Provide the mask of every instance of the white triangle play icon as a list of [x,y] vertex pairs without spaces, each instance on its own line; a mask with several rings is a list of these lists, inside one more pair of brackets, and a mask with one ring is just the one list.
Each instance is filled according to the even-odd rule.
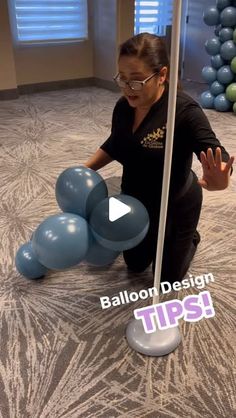
[[109,221],[113,222],[122,217],[131,211],[131,208],[127,205],[123,203],[117,199],[113,197],[112,197],[110,198],[109,199]]

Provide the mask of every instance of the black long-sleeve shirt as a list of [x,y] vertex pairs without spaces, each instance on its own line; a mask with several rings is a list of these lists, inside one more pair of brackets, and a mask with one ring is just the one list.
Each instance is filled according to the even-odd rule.
[[[122,96],[116,104],[113,112],[111,134],[101,147],[110,157],[123,165],[122,188],[123,192],[133,195],[142,201],[156,202],[160,201],[163,173],[168,101],[168,90],[166,89],[160,99],[154,104],[137,129],[133,134],[132,130],[134,121],[134,110]],[[177,93],[175,126],[170,187],[170,199],[178,194],[188,178],[192,163],[193,151],[200,160],[200,151],[206,152],[209,147],[214,151],[217,146],[221,148],[223,161],[228,161],[229,155],[216,137],[207,118],[198,103],[181,91]]]

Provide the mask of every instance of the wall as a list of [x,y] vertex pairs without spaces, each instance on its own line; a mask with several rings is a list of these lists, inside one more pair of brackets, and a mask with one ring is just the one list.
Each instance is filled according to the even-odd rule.
[[118,47],[121,42],[133,35],[134,17],[134,0],[93,0],[93,13],[94,29],[93,34],[94,76],[102,80],[112,80],[112,78],[115,74],[117,70],[117,57]]
[[92,51],[91,41],[84,41],[78,44],[38,47],[26,47],[16,48],[14,52],[16,69],[17,84],[21,85],[46,82],[54,81],[75,79],[93,76]]
[[0,90],[16,89],[17,87],[16,75],[14,59],[10,27],[9,23],[8,14],[7,0],[1,0],[0,3]]
[[93,20],[94,24],[93,31],[93,49],[94,65],[93,69],[94,71],[94,76],[101,79],[106,80],[110,79],[111,73],[114,74],[116,65],[115,60],[116,40],[117,24],[116,20],[116,16],[117,0],[93,0]]
[[9,22],[9,15],[7,5],[7,0],[0,1],[0,26],[1,30],[0,43],[0,56],[2,57],[0,67],[0,90],[9,89],[16,89],[18,85],[23,90],[28,85],[52,82],[64,80],[74,80],[87,79],[94,76],[98,83],[100,79],[111,83],[112,77],[116,72],[117,64],[116,65],[118,45],[133,34],[134,6],[134,0],[88,0],[89,20],[89,40],[80,42],[75,44],[68,44],[41,46],[17,46],[13,44]]
[[[78,42],[80,43],[42,46],[32,46],[16,47],[15,45],[14,51],[17,85],[22,85],[62,80],[68,80],[94,76],[93,75],[93,55],[92,40],[90,36],[89,40]],[[89,21],[91,21],[91,0],[89,2]]]

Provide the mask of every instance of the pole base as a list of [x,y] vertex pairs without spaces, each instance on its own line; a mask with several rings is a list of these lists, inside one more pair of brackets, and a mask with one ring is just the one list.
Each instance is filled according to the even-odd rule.
[[141,320],[134,319],[129,322],[126,331],[126,338],[129,346],[139,353],[144,354],[150,356],[162,356],[166,355],[175,350],[181,341],[181,337],[179,327],[175,327],[162,330],[157,328],[155,332],[149,334],[145,332],[143,325]]

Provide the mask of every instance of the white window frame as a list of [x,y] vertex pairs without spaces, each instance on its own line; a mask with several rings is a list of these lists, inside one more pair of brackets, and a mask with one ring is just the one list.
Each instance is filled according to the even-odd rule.
[[[51,38],[39,40],[35,39],[29,40],[22,40],[19,38],[18,29],[19,26],[17,21],[16,8],[16,4],[18,0],[8,0],[8,4],[9,14],[14,45],[19,47],[24,46],[42,46],[63,44],[67,44],[76,43],[88,40],[88,0],[77,0],[79,5],[79,3],[84,3],[84,9],[85,13],[82,17],[85,24],[85,31],[83,36],[79,37],[63,38],[63,37],[56,39],[49,39]],[[43,3],[50,3],[48,2],[56,3],[57,0],[42,0]],[[41,0],[32,0],[32,3],[37,1],[38,4]],[[26,2],[30,2],[30,0],[21,0]],[[59,0],[59,3],[62,2],[62,0]],[[76,0],[73,1],[76,3]],[[64,0],[65,4],[66,0]]]
[[[135,3],[135,14],[134,33],[137,34],[143,32],[147,32],[155,34],[159,36],[166,36],[166,28],[171,25],[171,14],[170,12],[172,8],[173,4],[173,0],[147,1],[149,0],[136,0]],[[144,19],[145,17],[154,22],[146,22],[148,23],[138,21],[141,19]],[[139,10],[142,6],[143,13],[139,14]]]

